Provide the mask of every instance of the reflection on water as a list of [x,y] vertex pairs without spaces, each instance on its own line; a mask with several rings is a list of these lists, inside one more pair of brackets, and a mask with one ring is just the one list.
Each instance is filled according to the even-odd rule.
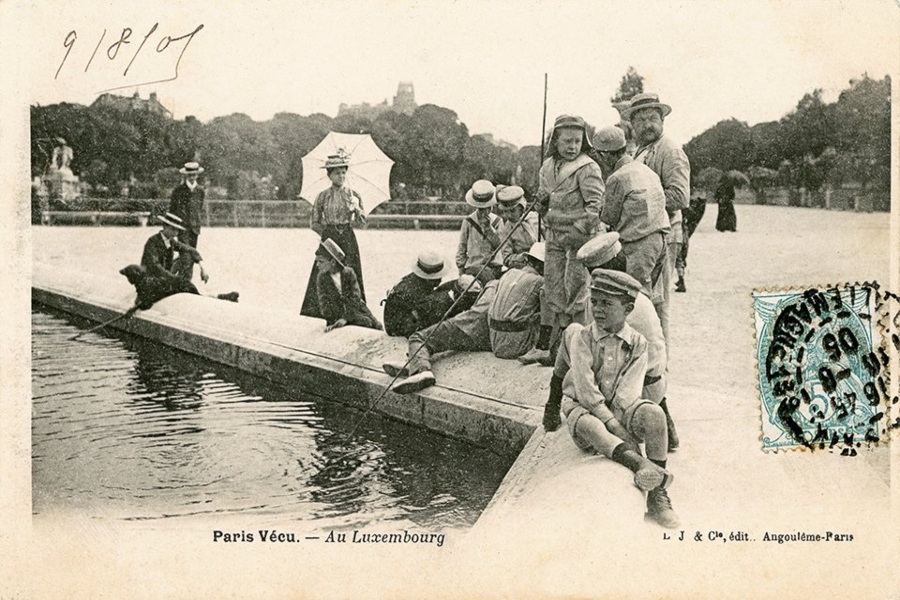
[[474,524],[511,464],[484,450],[369,413],[362,420],[359,412],[136,337],[109,331],[69,340],[90,323],[43,309],[32,309],[33,469],[33,512],[69,511],[125,519],[153,519],[194,515],[241,514],[277,515],[308,522],[318,528],[361,526],[375,521],[406,520],[421,526],[454,526]]

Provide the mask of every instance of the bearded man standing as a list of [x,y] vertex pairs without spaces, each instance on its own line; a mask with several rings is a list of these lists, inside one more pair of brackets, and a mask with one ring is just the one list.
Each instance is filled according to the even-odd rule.
[[683,242],[682,209],[688,208],[690,199],[690,163],[681,146],[663,133],[665,117],[671,113],[671,106],[660,102],[657,94],[643,93],[635,96],[623,114],[632,125],[637,146],[634,160],[643,163],[658,175],[664,191],[666,211],[669,218],[670,230],[666,235],[667,265],[654,284],[652,296],[668,345],[669,341],[669,299],[675,272],[675,264]]

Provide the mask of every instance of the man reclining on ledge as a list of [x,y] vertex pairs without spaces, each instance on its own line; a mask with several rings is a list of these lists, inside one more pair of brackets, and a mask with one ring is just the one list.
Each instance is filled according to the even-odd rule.
[[[190,280],[178,274],[186,271],[180,267],[186,261],[200,265],[201,278],[205,284],[209,277],[202,264],[202,258],[197,250],[179,241],[177,237],[179,231],[185,231],[180,218],[170,213],[156,217],[164,225],[162,230],[148,239],[144,247],[141,265],[129,265],[120,271],[136,289],[138,294],[135,306],[142,310],[148,309],[158,300],[177,293],[201,294]],[[220,299],[237,302],[239,295],[236,291],[215,296]],[[176,250],[179,254],[178,259],[173,258]]]

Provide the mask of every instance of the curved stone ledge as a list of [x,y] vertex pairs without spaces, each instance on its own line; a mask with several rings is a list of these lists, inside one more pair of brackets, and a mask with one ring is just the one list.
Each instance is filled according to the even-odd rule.
[[[383,391],[392,379],[380,369],[384,361],[405,358],[406,339],[389,337],[382,332],[349,326],[325,334],[323,321],[190,294],[179,294],[160,301],[147,311],[139,311],[132,318],[114,323],[113,327],[320,396],[364,410],[370,408],[388,416],[485,447],[503,456],[516,457],[541,419],[538,410],[547,394],[547,369],[521,367],[517,362],[498,359],[487,353],[462,353],[446,355],[434,363],[438,384],[416,395],[403,396]],[[106,277],[36,264],[33,269],[32,292],[33,301],[101,323],[125,312],[133,304],[134,290],[123,277]]]

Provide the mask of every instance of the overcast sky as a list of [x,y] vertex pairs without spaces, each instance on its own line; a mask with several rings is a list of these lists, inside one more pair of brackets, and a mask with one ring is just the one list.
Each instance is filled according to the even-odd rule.
[[[877,78],[897,71],[900,8],[894,0],[728,1],[419,2],[395,1],[360,2],[331,0],[316,2],[187,2],[169,3],[43,2],[37,7],[19,7],[15,18],[28,25],[29,36],[22,40],[29,84],[19,90],[25,103],[92,102],[100,90],[123,85],[120,94],[156,92],[178,119],[190,114],[205,120],[239,111],[261,121],[281,112],[336,114],[339,103],[376,103],[393,97],[399,81],[413,81],[418,104],[432,103],[454,109],[472,134],[488,132],[520,146],[539,143],[544,73],[549,75],[548,121],[563,111],[579,114],[600,127],[618,120],[608,101],[629,65],[645,77],[645,87],[673,106],[666,130],[683,143],[722,119],[733,117],[751,124],[779,118],[794,107],[804,93],[821,86],[830,100],[864,71]],[[133,28],[131,41],[111,60],[108,53],[124,27]],[[182,49],[178,80],[134,87],[142,82],[170,77]],[[65,63],[63,42],[72,29],[77,33]],[[203,26],[191,39],[165,43],[165,36],[177,38]],[[159,26],[136,52],[155,22]],[[137,51],[128,75],[122,74]]]

